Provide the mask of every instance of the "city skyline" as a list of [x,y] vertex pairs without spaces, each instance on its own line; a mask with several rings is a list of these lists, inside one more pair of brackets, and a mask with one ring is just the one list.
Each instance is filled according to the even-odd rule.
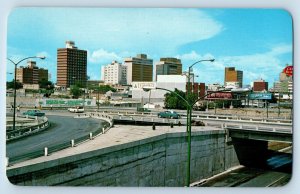
[[[199,76],[195,81],[209,83],[223,83],[225,67],[234,67],[244,72],[244,84],[248,84],[252,81],[261,78],[270,83],[270,87],[279,79],[279,75],[286,64],[292,64],[292,20],[288,12],[278,9],[148,9],[136,9],[99,8],[95,9],[81,8],[16,8],[10,15],[8,19],[8,35],[7,54],[9,58],[16,60],[25,56],[44,55],[48,58],[43,61],[37,61],[37,67],[47,68],[52,75],[52,81],[56,82],[57,61],[56,56],[57,48],[63,48],[66,40],[75,41],[78,47],[88,51],[87,75],[94,79],[100,79],[101,66],[107,65],[115,60],[123,64],[124,58],[136,56],[139,52],[147,54],[155,63],[162,57],[175,57],[182,60],[183,71],[187,70],[188,66],[198,60],[203,59],[216,58],[214,63],[202,63],[195,66],[194,73]],[[13,72],[13,66],[7,61],[7,72]],[[7,80],[12,80],[13,75],[7,75]]]

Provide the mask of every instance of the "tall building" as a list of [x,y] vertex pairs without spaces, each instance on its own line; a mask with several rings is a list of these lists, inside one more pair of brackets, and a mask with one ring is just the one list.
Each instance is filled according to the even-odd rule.
[[39,81],[45,80],[48,81],[49,77],[48,70],[43,68],[41,68],[38,70],[39,74]]
[[187,89],[190,88],[190,91],[190,92],[197,95],[197,97],[203,97],[205,95],[206,89],[205,83],[201,83],[193,82],[189,85],[191,86],[189,87],[188,87],[188,82],[187,84],[186,82],[186,91],[187,91],[189,90]]
[[264,82],[266,81],[261,79],[260,80],[256,80],[253,82],[253,86],[252,87],[254,92],[268,91],[268,82]]
[[237,70],[235,70],[235,67],[225,67],[225,74],[224,85],[226,86],[228,82],[234,83],[232,82],[238,82],[238,86],[241,88],[242,88],[243,80],[243,71]]
[[127,84],[131,84],[133,82],[145,82],[152,81],[153,75],[153,61],[152,59],[148,59],[146,54],[139,54],[135,57],[129,58],[125,58],[124,61],[125,66],[126,64],[127,70]]
[[125,84],[127,83],[126,78],[127,80],[127,70],[126,66],[121,64],[116,61],[112,61],[112,63],[105,66],[102,66],[101,72],[102,80],[103,80],[105,84],[110,84],[114,85],[121,84],[119,85]]
[[160,58],[160,60],[156,65],[156,78],[157,80],[157,75],[181,75],[182,73],[182,64],[180,59],[174,58]]
[[75,42],[71,41],[66,41],[66,48],[61,48],[57,49],[57,85],[63,87],[67,88],[71,86],[71,85],[80,84],[83,86],[86,86],[87,76],[87,51],[85,50],[81,50],[76,47],[75,46]]
[[283,72],[281,72],[279,76],[279,81],[274,82],[274,86],[273,90],[277,92],[286,93],[293,93],[293,78],[292,76],[288,76]]
[[30,60],[26,62],[28,66],[26,67],[21,66],[20,68],[17,68],[16,79],[18,81],[21,83],[26,84],[37,84],[43,79],[47,80],[48,82],[48,70],[42,68],[38,68],[36,65],[36,62]]

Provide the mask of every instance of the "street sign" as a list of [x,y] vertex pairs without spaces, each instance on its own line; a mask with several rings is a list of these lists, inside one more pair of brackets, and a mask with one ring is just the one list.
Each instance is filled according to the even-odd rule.
[[293,66],[288,66],[284,68],[283,72],[288,76],[293,76]]
[[272,98],[272,94],[270,93],[253,93],[249,94],[249,99],[252,100],[271,100]]

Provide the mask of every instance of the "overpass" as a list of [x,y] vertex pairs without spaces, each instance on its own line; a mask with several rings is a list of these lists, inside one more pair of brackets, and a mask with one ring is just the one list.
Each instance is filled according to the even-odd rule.
[[293,139],[293,137],[292,128],[287,128],[263,127],[243,126],[230,126],[226,125],[225,127],[227,139],[234,138],[265,141],[272,141],[283,142],[292,143]]

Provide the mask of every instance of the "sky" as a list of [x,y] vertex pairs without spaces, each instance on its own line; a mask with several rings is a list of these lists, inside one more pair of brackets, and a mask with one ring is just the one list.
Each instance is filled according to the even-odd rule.
[[[261,78],[269,82],[269,86],[272,86],[274,81],[279,80],[279,74],[287,64],[293,64],[293,42],[292,17],[288,12],[282,9],[223,9],[167,8],[16,8],[10,14],[8,18],[7,47],[7,57],[16,61],[28,56],[46,56],[45,60],[37,60],[37,66],[48,69],[51,74],[51,81],[56,82],[57,66],[57,48],[65,48],[65,41],[70,40],[75,41],[76,46],[80,49],[88,51],[87,68],[87,73],[91,80],[99,80],[101,76],[101,66],[109,64],[114,60],[123,63],[124,58],[133,57],[141,53],[145,54],[156,63],[162,57],[174,57],[182,59],[183,72],[196,61],[204,59],[215,59],[215,62],[202,62],[194,66],[193,71],[197,76],[196,81],[208,84],[217,83],[224,84],[224,67],[233,67],[244,72],[243,84],[248,85],[253,81]],[[12,80],[14,68],[13,64],[7,61],[7,80]],[[26,62],[19,65],[26,66]]]

